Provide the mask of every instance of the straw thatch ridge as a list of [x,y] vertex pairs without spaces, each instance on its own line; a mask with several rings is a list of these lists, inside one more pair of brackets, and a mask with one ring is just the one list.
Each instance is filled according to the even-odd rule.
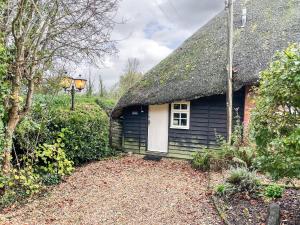
[[[170,55],[147,73],[141,81],[127,92],[119,101],[113,112],[113,117],[119,116],[123,108],[132,105],[142,105],[166,103],[178,100],[189,100],[209,95],[222,94],[226,92],[227,36],[227,12],[223,11],[215,17],[207,24],[200,29]],[[300,41],[300,0],[235,0],[234,31],[234,66],[237,71],[234,75],[234,89],[237,90],[246,85],[252,84],[258,81],[260,71],[266,68],[276,51],[285,49],[289,43]],[[241,16],[243,7],[247,7],[247,22],[245,27],[241,28]]]

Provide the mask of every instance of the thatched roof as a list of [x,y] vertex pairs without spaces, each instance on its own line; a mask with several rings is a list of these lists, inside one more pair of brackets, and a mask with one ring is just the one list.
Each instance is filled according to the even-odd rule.
[[[177,49],[165,59],[147,73],[141,81],[127,92],[120,100],[113,112],[114,117],[120,115],[122,108],[132,105],[142,105],[166,103],[178,100],[189,100],[205,96],[226,93],[227,36],[227,12],[223,11],[215,17],[188,39]],[[245,85],[252,84],[258,81],[258,76],[260,71],[266,68],[276,51],[285,49],[289,43],[300,41],[300,0],[236,0],[234,6],[235,10],[234,21],[234,67],[238,70],[234,77],[234,89],[237,90]],[[247,22],[245,28],[241,28],[241,21],[242,10],[245,6],[247,9]]]

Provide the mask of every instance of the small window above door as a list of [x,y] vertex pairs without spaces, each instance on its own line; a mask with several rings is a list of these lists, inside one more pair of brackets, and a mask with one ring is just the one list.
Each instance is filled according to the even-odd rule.
[[179,129],[189,129],[190,117],[190,102],[176,102],[171,104],[171,115],[170,128]]

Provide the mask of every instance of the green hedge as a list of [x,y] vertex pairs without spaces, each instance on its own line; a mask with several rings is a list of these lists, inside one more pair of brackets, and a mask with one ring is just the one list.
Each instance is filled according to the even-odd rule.
[[89,104],[84,104],[86,105],[81,105],[76,108],[76,111],[72,111],[64,109],[59,109],[55,112],[55,116],[53,120],[49,123],[50,130],[60,130],[63,128],[67,128],[67,131],[65,133],[65,150],[68,157],[77,164],[84,162],[101,158],[109,155],[110,151],[108,147],[108,141],[109,121],[107,116],[105,112],[95,105]]
[[69,96],[65,95],[55,97],[39,95],[35,99],[33,108],[31,114],[22,121],[17,128],[14,142],[18,153],[21,154],[25,152],[32,151],[39,145],[45,143],[52,144],[57,134],[63,130],[64,134],[64,147],[67,157],[77,165],[91,160],[95,160],[112,155],[113,151],[109,147],[109,119],[107,113],[96,103],[96,99],[77,96],[76,103],[76,107],[75,111],[70,111],[70,101]]

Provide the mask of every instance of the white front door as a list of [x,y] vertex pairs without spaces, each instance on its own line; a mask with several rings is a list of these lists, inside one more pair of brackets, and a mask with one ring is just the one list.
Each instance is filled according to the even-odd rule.
[[149,114],[148,135],[148,151],[162,152],[165,153],[168,151],[168,130],[169,110],[169,106],[168,104],[164,104],[162,105],[150,105],[149,108]]

